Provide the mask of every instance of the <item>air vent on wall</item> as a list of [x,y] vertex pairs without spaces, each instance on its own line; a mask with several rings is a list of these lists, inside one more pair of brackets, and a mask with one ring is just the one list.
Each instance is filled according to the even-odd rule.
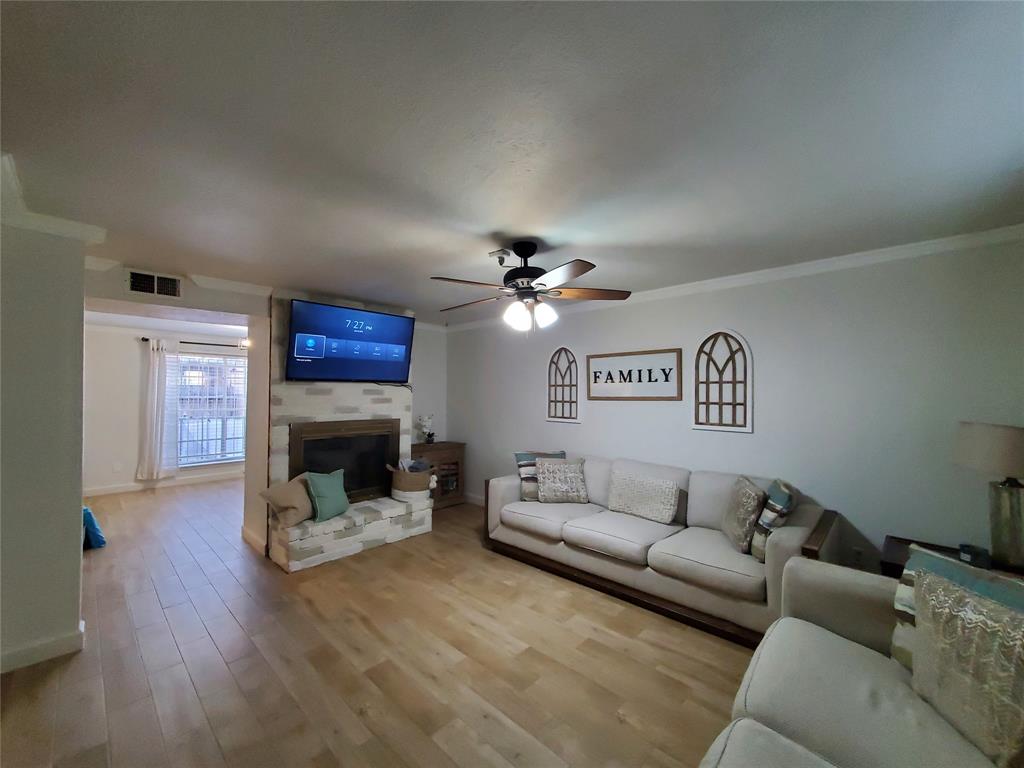
[[162,275],[136,270],[128,270],[127,275],[127,291],[135,293],[175,298],[181,298],[181,278],[167,275]]

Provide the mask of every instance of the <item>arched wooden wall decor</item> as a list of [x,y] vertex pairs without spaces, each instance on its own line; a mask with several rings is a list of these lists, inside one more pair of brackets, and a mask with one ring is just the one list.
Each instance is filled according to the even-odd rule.
[[699,346],[695,357],[694,372],[695,384],[694,429],[747,432],[753,432],[752,407],[752,359],[749,346],[743,338],[734,332],[726,331],[716,331],[707,337]]
[[568,348],[560,347],[551,356],[548,367],[547,419],[551,421],[579,422],[578,402],[579,398],[578,367],[574,354]]

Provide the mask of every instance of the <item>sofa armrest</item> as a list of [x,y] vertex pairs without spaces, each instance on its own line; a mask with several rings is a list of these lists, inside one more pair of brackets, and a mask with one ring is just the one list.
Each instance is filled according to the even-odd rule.
[[518,475],[510,475],[486,480],[485,485],[485,497],[486,517],[485,538],[489,538],[489,534],[495,530],[500,523],[500,511],[506,505],[512,502],[520,500],[520,491],[521,483]]
[[809,559],[835,562],[838,548],[840,532],[839,515],[836,511],[825,509],[821,514],[817,523],[802,546],[801,554]]
[[795,525],[787,525],[772,531],[767,538],[765,549],[765,568],[767,601],[776,616],[781,616],[784,568],[791,558],[801,555],[802,548],[813,530],[813,526]]
[[783,577],[782,615],[806,620],[830,631],[888,656],[895,622],[895,614],[893,604],[897,583],[896,579],[805,558],[794,558],[786,565]]

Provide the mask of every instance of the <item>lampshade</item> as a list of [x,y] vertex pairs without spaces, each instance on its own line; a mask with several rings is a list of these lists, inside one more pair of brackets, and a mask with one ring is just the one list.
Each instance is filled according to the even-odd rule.
[[546,328],[557,320],[558,316],[554,309],[550,305],[538,301],[534,309],[534,317],[539,328]]
[[973,422],[959,422],[955,450],[955,460],[958,464],[978,470],[992,476],[1020,478],[1024,476],[1024,428],[1020,427]]
[[530,329],[532,325],[532,317],[527,307],[522,301],[516,300],[508,307],[503,316],[504,322],[514,329],[520,331],[526,331]]

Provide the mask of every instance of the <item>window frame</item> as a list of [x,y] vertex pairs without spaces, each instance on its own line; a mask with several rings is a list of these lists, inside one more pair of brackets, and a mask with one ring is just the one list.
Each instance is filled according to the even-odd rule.
[[[753,395],[753,361],[750,345],[742,335],[732,329],[720,328],[706,333],[696,348],[693,360],[694,402],[691,414],[693,430],[752,433],[754,424]],[[729,405],[735,410],[741,403],[745,414],[745,421],[742,425],[705,423],[699,420],[702,405],[709,409],[714,405],[723,408],[723,387],[727,384],[732,387],[732,395]],[[738,350],[730,349],[725,368],[719,368],[711,353],[721,337],[729,337],[737,343]],[[715,372],[719,374],[716,380],[702,380],[702,371],[708,371],[708,365],[702,365],[705,357],[714,363]],[[744,368],[742,379],[738,377],[735,369],[737,352],[743,354]],[[711,400],[711,389],[714,385],[718,387],[718,400]],[[737,384],[742,384],[743,394],[741,400],[736,391]],[[727,381],[724,377],[731,368],[733,377]],[[704,349],[710,343],[710,350]],[[702,391],[706,393],[702,400]]]
[[[220,351],[208,351],[199,346],[194,350],[186,352],[178,351],[178,379],[176,448],[178,468],[183,469],[224,464],[232,464],[244,462],[246,457],[248,358],[246,354],[233,354]],[[219,419],[221,438],[203,437],[192,440],[182,440],[183,421],[189,413],[188,398],[184,393],[187,388],[207,385],[185,384],[187,362],[188,358],[205,359],[214,358],[220,360],[226,368],[230,361],[243,361],[245,371],[244,384],[240,398],[240,405],[232,410],[241,412],[241,416],[224,413],[218,416],[207,416],[209,420]],[[198,460],[182,453],[182,446],[189,443],[206,442],[218,439],[224,447],[229,440],[241,440],[241,450],[237,452],[201,455]],[[240,437],[229,437],[224,435],[228,430],[229,421],[236,421],[241,418],[242,429]],[[214,396],[225,398],[230,396],[228,374],[225,370],[224,394]]]

